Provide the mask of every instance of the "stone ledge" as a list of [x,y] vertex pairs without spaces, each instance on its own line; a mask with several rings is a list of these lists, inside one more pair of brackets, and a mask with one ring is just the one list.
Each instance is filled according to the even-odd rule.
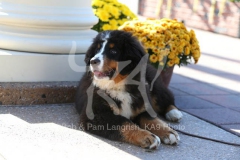
[[19,82],[13,82],[15,83],[7,82],[0,82],[0,105],[24,105],[45,104],[50,104],[69,103],[73,103],[75,98],[76,90],[78,83],[79,82],[23,82],[25,83]]

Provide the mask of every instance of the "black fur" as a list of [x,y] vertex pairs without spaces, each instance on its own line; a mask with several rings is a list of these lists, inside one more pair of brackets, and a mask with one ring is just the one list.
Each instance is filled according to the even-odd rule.
[[[81,79],[77,90],[76,101],[76,108],[80,115],[81,119],[81,123],[86,131],[88,131],[94,134],[114,140],[122,140],[123,138],[121,132],[118,130],[108,130],[117,125],[122,125],[127,122],[132,123],[138,121],[139,116],[147,114],[146,111],[133,116],[129,119],[120,115],[115,115],[109,106],[108,102],[96,93],[101,89],[95,86],[93,92],[93,97],[92,110],[94,114],[94,119],[89,119],[86,113],[87,111],[87,104],[88,100],[87,89],[91,86],[93,79],[93,74],[89,71],[88,67],[90,64],[90,59],[98,52],[97,45],[102,42],[101,37],[110,32],[109,41],[117,45],[113,48],[118,52],[115,55],[109,54],[107,48],[105,54],[107,58],[117,61],[125,61],[129,60],[132,62],[124,68],[120,73],[122,75],[129,75],[135,68],[139,63],[142,57],[146,54],[143,48],[136,38],[129,33],[121,31],[106,31],[108,32],[103,32],[97,35],[92,44],[88,50],[86,54],[85,60],[87,68],[86,72]],[[162,81],[159,76],[154,85],[153,90],[150,94],[157,99],[157,104],[159,108],[159,114],[165,114],[167,107],[174,104],[174,98],[172,93],[163,85]],[[126,90],[131,96],[133,102],[131,107],[133,111],[140,109],[144,107],[144,103],[142,95],[138,89],[138,85],[132,85],[126,84]],[[156,74],[156,69],[149,64],[147,66],[145,81],[151,84]],[[113,98],[114,102],[119,105],[118,106],[121,110],[121,102],[118,100]],[[138,73],[134,78],[135,80],[140,81],[140,74]],[[95,129],[91,126],[97,127],[98,126],[103,127]],[[105,93],[104,89],[101,91]]]

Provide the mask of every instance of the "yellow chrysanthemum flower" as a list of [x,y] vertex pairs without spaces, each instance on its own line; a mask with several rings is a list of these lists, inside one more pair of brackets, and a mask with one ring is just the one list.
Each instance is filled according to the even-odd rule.
[[[91,28],[99,32],[105,30],[106,28],[114,29],[118,29],[118,26],[121,26],[124,22],[135,19],[138,17],[133,13],[130,10],[127,6],[121,3],[120,3],[116,0],[93,0],[92,2],[92,6],[94,14],[99,18],[99,22]],[[112,26],[110,28],[109,26],[107,27],[104,25],[107,23]],[[112,22],[113,19],[118,22]]]
[[160,53],[161,54],[165,57],[165,56],[169,55],[170,51],[169,49],[163,49],[165,50],[161,50]]
[[142,43],[146,43],[147,42],[147,38],[146,37],[142,37],[139,39]]
[[113,6],[107,3],[105,3],[103,7],[103,10],[106,10],[104,11],[108,10],[108,11],[112,10]]
[[190,53],[190,47],[186,46],[185,49],[184,53],[185,55],[189,55]]
[[171,40],[172,38],[173,40],[177,39],[177,35],[176,34],[172,34],[171,36]]
[[96,13],[97,15],[100,19],[100,20],[104,21],[108,21],[110,17],[110,14],[109,13],[104,11],[105,10],[100,9],[96,11],[98,12]]
[[118,1],[116,0],[103,0],[107,2],[115,3]]
[[153,41],[155,40],[151,41],[151,43],[153,46],[157,46],[158,42],[157,44],[157,41]]
[[112,29],[111,25],[107,24],[105,24],[102,26],[103,30],[111,30]]
[[94,0],[93,2],[92,0],[92,6],[101,7],[104,5],[104,2],[98,0]]
[[174,60],[169,60],[167,64],[170,68],[171,67],[174,66],[175,62]]
[[150,62],[155,63],[158,61],[158,57],[154,54],[150,55],[150,59],[149,57]]
[[194,50],[198,48],[198,43],[194,42],[193,44],[192,42],[191,48]]
[[181,54],[183,52],[184,48],[183,46],[178,46],[177,49],[178,49],[176,53],[179,54]]
[[118,23],[115,19],[111,19],[110,21],[109,19],[109,24],[115,26],[119,25],[118,24]]
[[184,37],[184,38],[186,41],[190,41],[190,39],[189,35],[185,34]]
[[179,64],[180,63],[180,59],[177,57],[175,57],[174,62],[175,64]]
[[119,28],[121,30],[132,32],[142,43],[150,55],[150,62],[156,64],[156,55],[158,60],[159,65],[163,60],[167,60],[166,67],[170,67],[176,64],[180,65],[189,63],[189,58],[193,58],[196,63],[200,56],[200,48],[195,34],[193,30],[189,31],[188,32],[186,28],[183,23],[179,22],[176,20],[165,19],[157,20],[150,19],[142,21],[137,20],[126,23]]
[[169,59],[174,59],[176,56],[174,52],[170,52],[170,54],[168,56]]
[[190,37],[191,38],[195,39],[196,35],[195,37],[195,32],[192,30],[191,29],[189,33]]
[[197,63],[200,56],[200,52],[198,50],[194,50],[193,53],[193,57],[195,61],[195,63]]
[[151,50],[155,53],[156,53],[157,56],[159,52],[160,52],[158,48],[157,49],[156,47]]
[[171,51],[175,53],[176,51],[177,53],[177,49],[178,50],[176,45],[174,43],[170,45],[170,47]]
[[161,49],[165,48],[166,45],[165,44],[163,41],[161,41],[158,43],[158,47]]
[[120,12],[118,8],[113,6],[114,7],[111,7],[110,11],[109,9],[110,13],[114,16],[114,18],[118,19],[120,15]]
[[180,33],[181,32],[177,29],[174,29],[173,32],[175,35],[179,35]]

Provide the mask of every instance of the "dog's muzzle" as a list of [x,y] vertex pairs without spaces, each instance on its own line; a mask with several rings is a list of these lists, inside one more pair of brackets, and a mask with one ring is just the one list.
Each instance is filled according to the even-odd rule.
[[91,58],[90,63],[93,67],[94,64],[95,66],[99,64],[100,62],[100,61],[97,57],[96,59],[92,59]]
[[92,59],[90,60],[90,64],[91,68],[90,66],[92,72],[95,76],[97,78],[102,78],[107,76],[105,73],[100,71],[99,65],[101,61],[97,58]]

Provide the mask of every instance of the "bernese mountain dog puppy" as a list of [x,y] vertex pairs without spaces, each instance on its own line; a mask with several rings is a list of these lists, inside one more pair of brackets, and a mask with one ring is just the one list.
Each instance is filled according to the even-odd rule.
[[86,72],[80,81],[76,97],[76,108],[80,115],[81,125],[85,131],[113,140],[127,142],[148,149],[155,149],[159,146],[161,142],[167,144],[177,144],[180,139],[177,132],[170,128],[166,123],[159,119],[157,115],[164,115],[168,121],[178,121],[182,118],[182,114],[175,106],[174,101],[174,97],[167,87],[165,87],[160,77],[156,77],[157,70],[147,63],[148,58],[140,42],[131,33],[115,30],[113,31],[105,31],[98,34],[94,39],[86,54],[85,60],[86,64]]

